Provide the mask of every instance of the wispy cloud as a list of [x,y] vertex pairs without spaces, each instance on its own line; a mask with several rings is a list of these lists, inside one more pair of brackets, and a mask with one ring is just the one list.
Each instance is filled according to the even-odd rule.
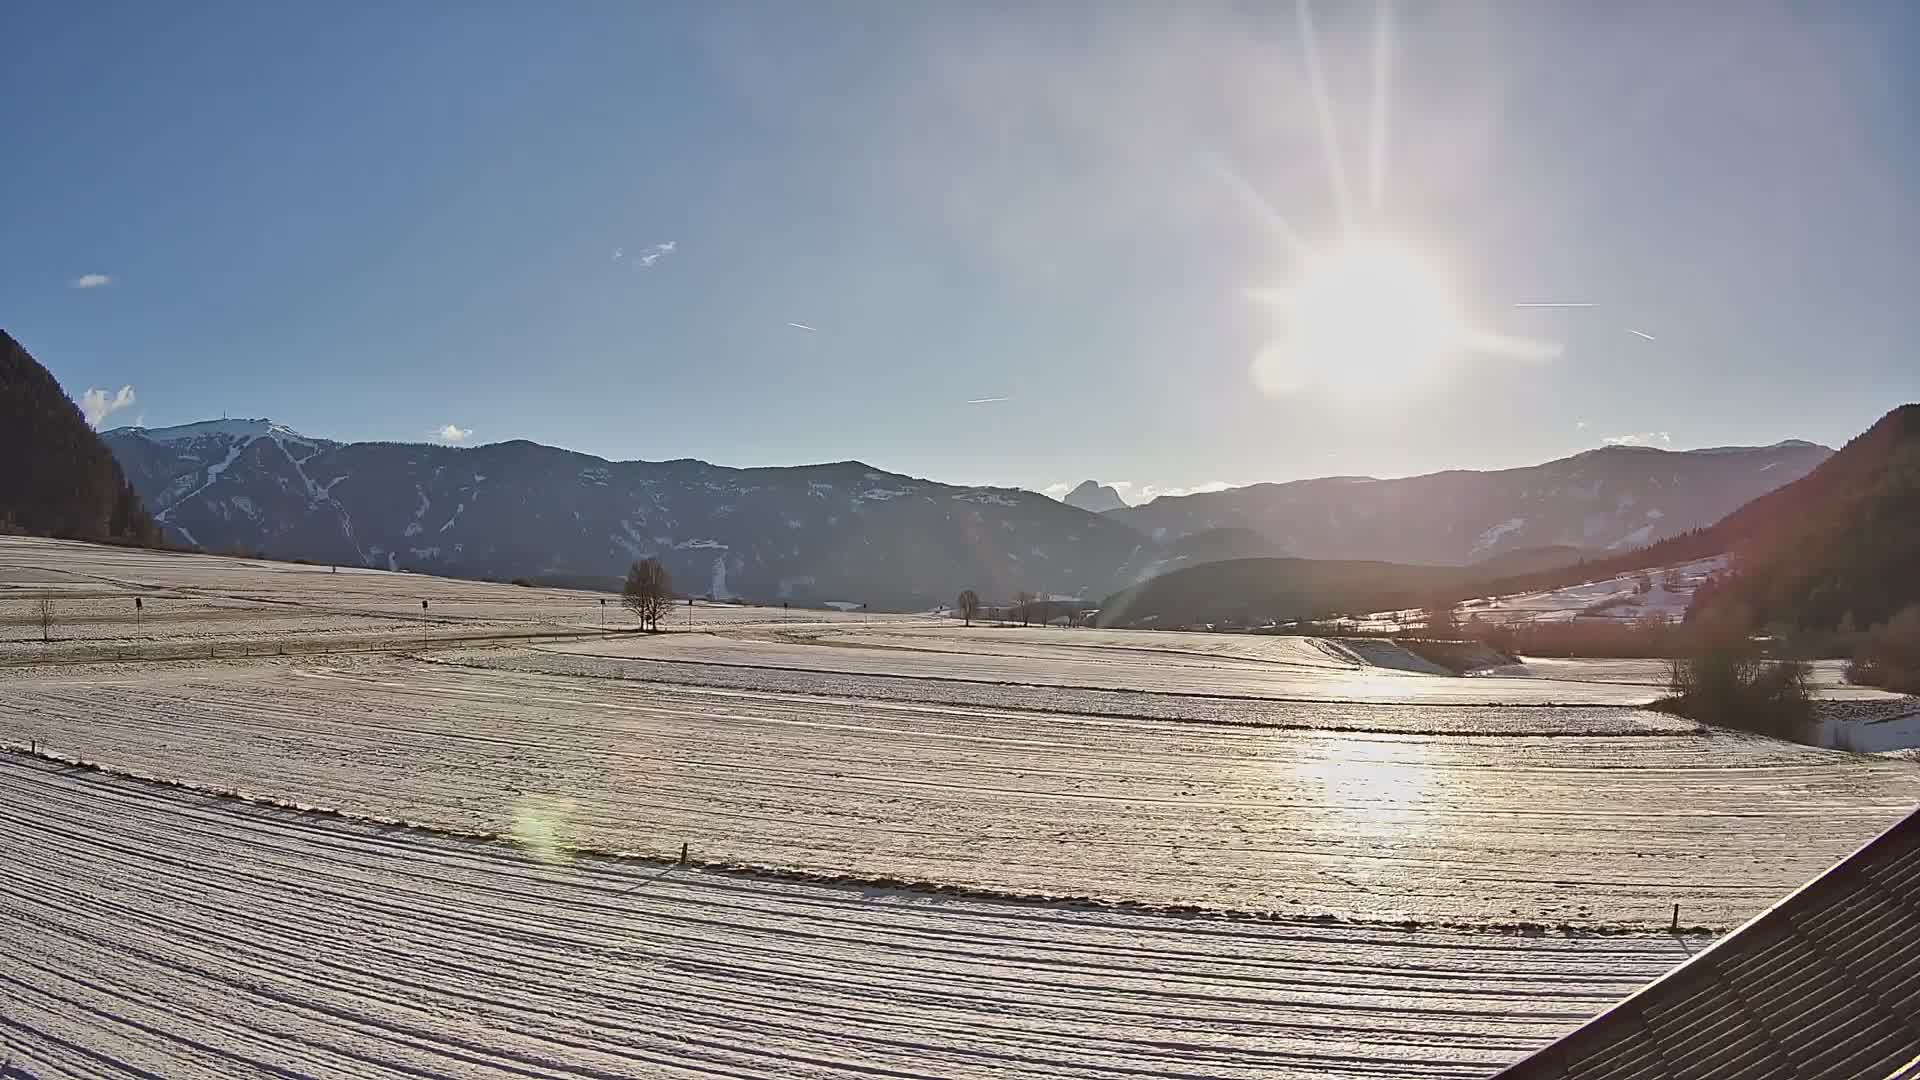
[[993,396],[966,400],[964,404],[973,405],[1003,402],[1012,400],[1011,396]]
[[136,394],[132,385],[124,385],[114,394],[103,388],[89,387],[81,396],[80,405],[90,425],[96,428],[110,415],[135,404]]
[[436,441],[447,444],[458,444],[463,443],[470,439],[474,432],[472,428],[462,428],[454,423],[448,423],[433,431],[430,436]]
[[1653,335],[1644,332],[1633,328],[1628,327],[1624,328],[1629,333],[1635,335],[1646,340],[1652,341],[1657,340]]
[[97,273],[86,273],[70,280],[69,287],[77,289],[92,289],[106,286],[112,283],[112,278],[109,274]]
[[1669,432],[1657,431],[1610,436],[1603,439],[1603,444],[1611,446],[1667,446],[1672,444],[1672,437]]
[[809,332],[817,332],[817,328],[810,325],[798,322],[789,321],[785,325],[788,327]]
[[659,261],[677,250],[677,241],[670,240],[654,244],[641,250],[638,255],[629,258],[624,247],[615,247],[610,258],[616,263],[624,261],[643,268],[650,268]]
[[1576,429],[1581,430],[1586,430],[1589,426],[1589,422],[1583,419],[1576,420]]

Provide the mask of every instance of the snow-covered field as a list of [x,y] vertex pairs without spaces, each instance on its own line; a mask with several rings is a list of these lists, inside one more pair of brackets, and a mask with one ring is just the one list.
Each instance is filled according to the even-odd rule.
[[[630,659],[901,678],[1258,699],[1286,702],[1540,706],[1561,704],[1628,706],[1645,704],[1659,695],[1631,686],[1532,678],[1435,678],[1393,669],[1338,661],[1328,654],[1322,662],[1268,662],[1224,655],[1211,657],[1148,649],[1079,648],[1073,642],[1077,631],[1055,630],[1062,643],[1053,647],[1017,641],[1000,644],[953,638],[946,634],[895,634],[879,630],[821,634],[805,642],[782,637],[689,635],[611,640],[597,638],[542,646],[549,651],[616,660]],[[1297,642],[1299,648],[1313,648],[1310,639],[1272,639]]]
[[1729,560],[1723,555],[1648,571],[1651,590],[1643,594],[1637,591],[1638,573],[1623,574],[1554,590],[1469,601],[1458,608],[1455,615],[1463,620],[1476,616],[1494,622],[1553,622],[1584,618],[1632,619],[1654,616],[1676,622],[1683,617],[1696,589],[1707,578],[1726,569]]
[[[284,633],[273,617],[341,620],[302,632],[364,641],[367,625],[416,619],[421,597],[456,628],[521,627],[516,641],[477,631],[370,653],[207,660],[101,660],[16,638],[0,664],[0,744],[98,763],[131,779],[0,754],[0,1048],[31,1074],[386,1076],[1477,1076],[1571,1026],[1700,945],[1660,934],[1677,902],[1685,925],[1728,929],[1811,877],[1920,802],[1920,761],[1821,750],[1721,732],[1633,707],[1653,696],[1639,669],[1544,665],[1524,676],[1459,679],[1384,669],[1313,639],[964,627],[939,619],[701,607],[708,634],[600,635],[597,595],[0,538],[0,600],[64,588],[61,604],[116,603],[131,590],[182,606],[156,633],[196,641],[206,621],[236,644]],[[326,814],[269,809],[220,792],[334,809]],[[147,631],[102,612],[103,640]],[[601,855],[676,856],[685,843],[694,867]]]
[[[1691,924],[1733,926],[1920,801],[1920,766],[1702,731],[1658,717],[1633,734],[1587,734],[1583,714],[1630,718],[1631,710],[1553,710],[1526,723],[1553,734],[1456,734],[1456,726],[1498,732],[1497,709],[1341,709],[1350,730],[1376,712],[1426,733],[1305,730],[797,693],[766,671],[758,687],[661,685],[355,656],[324,665],[303,661],[77,667],[5,681],[0,738],[166,778],[468,830],[511,832],[534,822],[562,840],[598,849],[666,854],[687,842],[703,859],[953,884],[1002,891],[1390,920],[1664,926],[1676,901]],[[1314,705],[1267,705],[1265,716],[1278,724]]]
[[[586,633],[635,625],[613,594],[446,579],[405,573],[105,547],[66,541],[0,536],[0,663],[56,659],[166,658],[213,647],[222,656],[389,646],[421,641],[423,630],[431,641]],[[698,629],[927,623],[926,617],[754,607],[697,602],[690,613]],[[43,644],[37,601],[53,599],[52,642]],[[679,606],[668,623],[685,627],[689,610]]]
[[1669,936],[1543,937],[1127,914],[858,887],[830,887],[602,859],[541,862],[515,847],[283,811],[0,755],[0,957],[0,1056],[17,1076],[697,1077],[712,1078],[1225,1078],[1481,1076],[1579,1022],[1701,947]]

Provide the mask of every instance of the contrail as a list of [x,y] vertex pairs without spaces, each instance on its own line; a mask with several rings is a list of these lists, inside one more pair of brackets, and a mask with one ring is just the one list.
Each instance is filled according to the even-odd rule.
[[1630,327],[1625,329],[1629,333],[1650,341],[1658,340],[1652,335]]
[[997,396],[966,400],[965,404],[973,405],[1002,402],[1013,400],[1008,396]]
[[1343,230],[1350,230],[1352,223],[1351,204],[1338,145],[1331,105],[1322,70],[1309,0],[1297,0],[1296,10],[1307,58],[1310,80],[1332,184]]
[[1373,62],[1374,96],[1371,115],[1369,172],[1369,194],[1372,207],[1378,210],[1383,200],[1388,151],[1389,108],[1393,30],[1391,0],[1380,0],[1376,14]]
[[785,326],[808,332],[817,332],[817,328],[813,326],[797,322],[788,321]]
[[1519,302],[1512,305],[1517,308],[1591,308],[1597,305],[1590,302]]

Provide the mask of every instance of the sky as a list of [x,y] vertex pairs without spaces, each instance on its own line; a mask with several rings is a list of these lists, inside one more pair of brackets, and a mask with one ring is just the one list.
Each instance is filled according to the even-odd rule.
[[0,143],[10,150],[0,177],[0,320],[104,427],[262,416],[328,438],[481,443],[524,438],[617,459],[694,457],[734,466],[858,459],[919,477],[1060,491],[1091,476],[1129,496],[1333,474],[1397,475],[1531,464],[1619,439],[1675,448],[1810,439],[1836,445],[1920,391],[1920,212],[1909,192],[1920,158],[1920,5],[1722,3],[1173,4],[611,3],[70,4],[25,0],[0,7]]

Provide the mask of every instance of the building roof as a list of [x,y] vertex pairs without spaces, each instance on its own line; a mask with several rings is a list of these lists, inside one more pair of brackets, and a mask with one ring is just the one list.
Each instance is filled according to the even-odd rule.
[[1664,1080],[1668,1078],[1894,1078],[1915,1075],[1920,1066],[1920,809],[1833,868],[1673,971],[1563,1038],[1498,1074],[1496,1080]]

